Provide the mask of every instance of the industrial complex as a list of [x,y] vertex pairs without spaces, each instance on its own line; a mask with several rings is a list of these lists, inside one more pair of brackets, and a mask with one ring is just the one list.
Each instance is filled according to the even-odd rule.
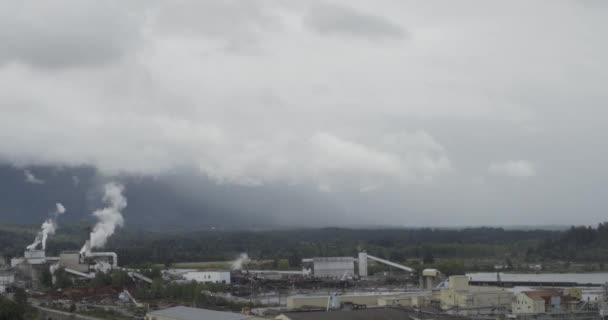
[[[115,296],[116,302],[147,310],[146,319],[200,319],[200,315],[214,319],[261,319],[265,318],[288,319],[307,319],[317,313],[350,312],[364,320],[366,315],[377,315],[385,311],[387,320],[400,312],[411,316],[412,312],[432,313],[450,317],[485,319],[508,316],[514,319],[555,319],[560,314],[567,314],[570,319],[599,319],[604,309],[605,296],[592,302],[583,300],[582,288],[572,287],[562,288],[530,287],[524,290],[518,290],[491,282],[479,283],[464,275],[445,276],[439,269],[425,269],[419,272],[407,266],[371,255],[362,250],[356,257],[312,257],[302,259],[300,270],[288,270],[248,269],[247,264],[237,263],[239,268],[206,270],[170,268],[162,271],[162,280],[166,283],[211,283],[225,286],[228,291],[215,293],[214,296],[236,302],[247,302],[258,307],[245,310],[240,314],[221,315],[218,311],[181,307],[155,309],[136,300],[126,288]],[[30,245],[21,257],[11,258],[10,267],[0,271],[0,293],[10,292],[12,288],[20,287],[36,291],[42,287],[41,279],[47,271],[52,275],[52,282],[56,281],[55,273],[61,270],[76,282],[91,281],[100,273],[125,272],[134,280],[149,286],[153,281],[138,270],[121,267],[117,253],[93,250],[90,238],[84,244],[80,250],[62,251],[57,257],[47,256],[45,250]],[[386,274],[370,274],[370,265],[385,265],[391,270],[390,276],[402,279],[397,285],[385,286]]]
[[[533,274],[528,280],[522,278],[512,279],[501,273],[484,277],[460,274],[447,275],[438,268],[415,269],[403,264],[378,257],[360,249],[355,256],[321,256],[298,259],[300,266],[280,270],[261,267],[244,252],[224,268],[173,268],[165,265],[154,277],[147,268],[130,268],[120,265],[120,258],[117,253],[101,249],[114,231],[116,221],[120,222],[120,210],[127,205],[118,188],[109,194],[114,196],[80,249],[62,251],[56,256],[47,256],[46,239],[55,232],[55,217],[67,209],[57,203],[57,209],[43,225],[34,242],[25,248],[22,256],[11,259],[9,266],[0,268],[0,294],[9,295],[16,290],[27,290],[48,319],[61,318],[67,312],[87,312],[101,310],[129,319],[165,320],[216,319],[412,319],[500,319],[541,320],[567,319],[574,320],[598,320],[608,315],[608,287],[603,283],[579,283],[541,279]],[[163,289],[176,291],[190,290],[191,296],[201,296],[219,306],[224,306],[224,310],[210,310],[175,304],[175,300],[163,299]],[[241,312],[227,312],[226,305],[242,306]],[[58,281],[67,277],[71,286],[56,287]],[[131,281],[121,281],[120,276],[128,277]],[[114,285],[108,286],[107,278]]]
[[[183,307],[153,308],[148,304],[137,301],[126,288],[114,297],[118,307],[128,305],[132,308],[146,310],[145,319],[202,319],[201,315],[210,319],[310,319],[314,315],[321,315],[317,319],[342,319],[347,311],[354,317],[346,319],[378,319],[377,315],[387,314],[382,319],[390,319],[400,314],[418,320],[422,314],[458,319],[500,319],[505,316],[515,319],[554,319],[564,317],[577,320],[599,319],[605,308],[606,295],[600,295],[593,301],[583,299],[583,288],[535,287],[530,282],[530,287],[523,290],[498,285],[479,284],[466,275],[445,276],[438,269],[425,269],[418,273],[410,267],[371,255],[362,251],[355,257],[314,257],[302,259],[302,270],[249,270],[245,264],[239,269],[226,270],[168,269],[162,271],[162,280],[166,283],[211,283],[224,286],[228,292],[208,293],[218,298],[236,302],[246,302],[256,306],[238,313],[231,313]],[[126,272],[131,278],[145,285],[150,285],[153,281],[137,270],[120,267],[117,253],[93,251],[88,239],[80,250],[61,252],[58,257],[46,256],[44,249],[26,248],[22,257],[12,258],[10,268],[0,271],[0,293],[10,292],[12,288],[20,287],[36,290],[41,288],[41,279],[46,269],[52,276],[60,269],[76,281],[92,281],[98,273]],[[397,285],[385,286],[386,275],[369,274],[370,265],[388,265],[393,272],[391,276],[400,275],[404,281]]]

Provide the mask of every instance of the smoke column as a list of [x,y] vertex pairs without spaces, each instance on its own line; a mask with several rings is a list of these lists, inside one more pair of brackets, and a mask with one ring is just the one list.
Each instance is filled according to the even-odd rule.
[[105,191],[103,200],[107,207],[97,210],[93,214],[98,220],[97,224],[95,225],[91,234],[91,248],[101,248],[106,244],[107,240],[115,231],[116,227],[122,227],[124,224],[124,220],[121,212],[127,205],[127,199],[123,196],[124,186],[116,183],[109,183],[105,185]]
[[41,229],[38,233],[34,241],[31,245],[27,246],[27,250],[35,250],[38,245],[42,244],[42,249],[45,250],[46,248],[46,242],[49,235],[54,235],[57,227],[56,221],[57,217],[62,214],[66,211],[65,207],[60,203],[56,203],[56,210],[50,214],[50,217],[42,224]]
[[250,261],[249,257],[248,257],[247,253],[241,253],[240,256],[231,263],[232,270],[241,270],[243,266],[243,264],[245,264]]

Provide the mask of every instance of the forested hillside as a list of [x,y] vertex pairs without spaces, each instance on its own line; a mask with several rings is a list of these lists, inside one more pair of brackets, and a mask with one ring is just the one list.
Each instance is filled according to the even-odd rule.
[[[210,230],[195,232],[156,232],[133,229],[120,230],[110,240],[107,249],[118,252],[122,264],[165,263],[184,261],[205,261],[230,260],[240,253],[245,252],[256,259],[289,259],[292,265],[297,265],[301,257],[355,255],[360,250],[366,250],[372,254],[395,261],[404,261],[412,259],[472,259],[480,261],[504,261],[510,259],[525,261],[536,261],[544,258],[540,253],[540,246],[559,241],[564,237],[569,236],[570,232],[538,230],[523,231],[498,228],[436,229],[357,229],[325,228],[323,229],[304,229],[253,231],[232,231]],[[86,238],[87,232],[86,225],[63,227],[48,243],[48,254],[56,254],[62,250],[79,249]],[[33,238],[35,229],[23,229],[23,227],[5,227],[0,230],[0,247],[5,255],[18,255]]]
[[558,239],[550,238],[544,241],[539,247],[536,253],[546,258],[573,261],[599,262],[603,263],[608,262],[608,223],[599,223],[596,228],[589,226],[584,226],[572,227],[561,235]]

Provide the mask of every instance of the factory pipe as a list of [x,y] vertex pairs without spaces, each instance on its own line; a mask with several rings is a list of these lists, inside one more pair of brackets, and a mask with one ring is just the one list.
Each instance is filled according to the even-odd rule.
[[91,252],[91,244],[90,240],[87,240],[84,245],[80,252],[81,256],[89,258],[94,257],[111,257],[112,259],[112,267],[115,268],[118,266],[118,258],[116,253],[112,252]]
[[118,260],[117,254],[113,252],[88,252],[84,254],[87,257],[112,257],[112,267],[115,268],[118,266],[117,260]]
[[411,268],[383,259],[367,254],[367,258],[375,261],[380,262],[393,267],[404,270],[410,272],[415,272],[415,270]]

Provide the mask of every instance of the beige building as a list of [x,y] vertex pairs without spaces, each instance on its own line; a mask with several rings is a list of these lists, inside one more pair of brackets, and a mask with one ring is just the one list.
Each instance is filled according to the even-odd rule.
[[500,309],[506,310],[510,308],[513,298],[513,294],[503,288],[487,286],[470,286],[468,276],[450,276],[448,283],[448,287],[440,289],[440,296],[439,294],[440,305],[443,310],[450,311],[461,314],[475,314],[492,313]]
[[[420,293],[415,294],[399,293],[372,293],[364,294],[338,295],[336,299],[337,299],[339,303],[347,302],[355,304],[365,305],[369,307],[378,306],[402,306],[415,307],[423,305],[429,301],[430,292],[422,294]],[[312,307],[317,308],[326,308],[331,299],[328,295],[320,296],[302,296],[291,296],[287,298],[287,308],[292,309],[308,308]]]
[[527,291],[517,294],[512,304],[512,314],[533,314],[550,313],[571,312],[576,310],[582,296],[582,291],[577,288],[569,288],[562,290],[551,289],[531,291]]
[[529,294],[529,292],[521,292],[515,296],[515,298],[512,304],[512,314],[532,314],[545,313],[545,301],[542,297]]
[[566,288],[562,290],[562,294],[565,296],[566,296],[579,300],[579,301],[582,300],[582,290],[579,288]]
[[430,305],[432,299],[431,292],[426,292],[428,293],[402,295],[391,297],[386,297],[378,298],[378,306],[383,306],[388,307],[392,306],[416,308],[424,307]]

